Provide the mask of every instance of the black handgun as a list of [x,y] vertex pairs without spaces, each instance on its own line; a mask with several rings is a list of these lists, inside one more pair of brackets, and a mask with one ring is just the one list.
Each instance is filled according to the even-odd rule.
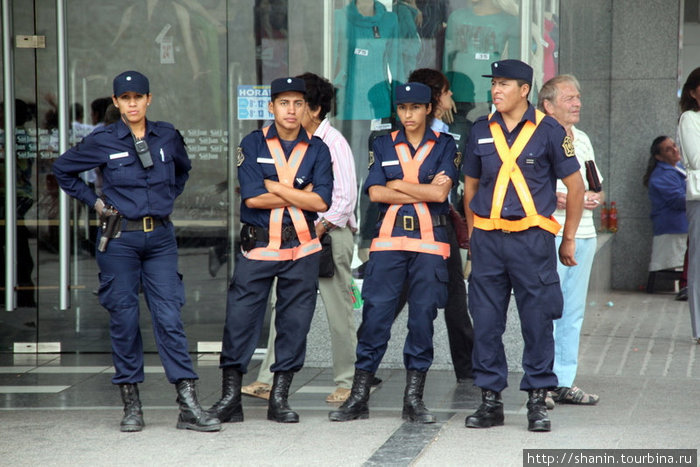
[[110,206],[104,208],[101,218],[102,235],[98,245],[98,251],[103,252],[105,251],[110,238],[118,238],[121,233],[121,221],[122,217],[114,207]]

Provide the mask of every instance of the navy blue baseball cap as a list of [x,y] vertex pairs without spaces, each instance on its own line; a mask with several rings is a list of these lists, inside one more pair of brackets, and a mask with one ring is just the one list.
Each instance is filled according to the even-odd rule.
[[492,74],[488,75],[483,75],[481,76],[491,78],[495,77],[511,79],[518,79],[523,80],[532,85],[533,73],[533,69],[527,64],[519,60],[511,59],[507,59],[494,62],[491,65]]
[[142,94],[149,94],[149,81],[146,76],[136,71],[125,71],[115,77],[113,83],[113,93],[117,98],[126,92],[130,91]]
[[428,86],[421,83],[414,82],[411,82],[401,85],[396,88],[396,97],[395,104],[411,103],[426,104],[431,102],[431,90]]
[[305,82],[303,79],[291,77],[284,78],[280,78],[276,79],[271,82],[271,96],[273,97],[278,94],[285,92],[299,92],[305,95],[306,91]]

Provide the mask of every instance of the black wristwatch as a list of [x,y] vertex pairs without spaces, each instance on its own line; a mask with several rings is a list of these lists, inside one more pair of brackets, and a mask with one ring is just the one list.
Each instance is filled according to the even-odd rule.
[[320,221],[326,232],[328,232],[332,230],[335,226],[334,226],[330,223],[324,218],[323,217]]

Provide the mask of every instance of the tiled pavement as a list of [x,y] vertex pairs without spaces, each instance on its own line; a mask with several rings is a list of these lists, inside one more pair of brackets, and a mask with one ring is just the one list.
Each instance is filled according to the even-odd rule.
[[[504,393],[507,425],[486,430],[464,429],[464,417],[478,405],[479,391],[469,384],[456,385],[451,371],[430,371],[424,400],[438,416],[439,424],[424,427],[401,422],[400,414],[405,372],[381,368],[378,374],[385,382],[371,395],[369,420],[333,424],[326,419],[330,406],[323,401],[332,390],[332,374],[329,368],[304,368],[295,378],[289,403],[301,414],[300,424],[284,425],[266,421],[266,402],[256,399],[244,398],[245,423],[226,424],[220,433],[198,433],[176,430],[175,391],[164,378],[157,355],[149,354],[146,382],[140,386],[147,426],[143,432],[127,434],[117,431],[121,413],[118,390],[109,383],[112,371],[109,354],[14,355],[0,353],[0,464],[5,465],[150,465],[183,464],[212,465],[339,465],[343,466],[374,465],[522,465],[524,448],[698,448],[700,428],[700,358],[695,358],[700,348],[690,337],[687,304],[674,301],[672,295],[611,292],[589,306],[583,330],[578,386],[601,395],[601,403],[595,407],[558,406],[551,413],[552,433],[531,433],[526,430],[525,395],[517,390],[520,374],[510,374],[510,386]],[[197,355],[200,398],[207,407],[217,399],[221,379],[215,354]],[[257,368],[252,368],[243,383],[253,380]]]

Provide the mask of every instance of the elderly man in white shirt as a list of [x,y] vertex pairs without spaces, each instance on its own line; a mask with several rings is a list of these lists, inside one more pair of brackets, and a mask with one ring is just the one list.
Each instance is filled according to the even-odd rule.
[[[555,357],[553,370],[557,377],[559,386],[555,390],[550,392],[547,401],[548,408],[554,408],[554,402],[585,405],[595,405],[599,399],[598,395],[586,393],[573,384],[577,371],[580,333],[584,315],[590,274],[596,249],[596,232],[593,220],[593,211],[603,203],[604,193],[591,191],[586,175],[585,161],[594,161],[594,152],[588,136],[574,126],[580,119],[581,98],[579,81],[572,75],[559,75],[546,82],[538,94],[538,108],[553,117],[562,125],[573,142],[575,153],[579,163],[586,190],[584,200],[584,211],[576,235],[576,266],[567,267],[558,262],[558,270],[564,301],[562,317],[554,322]],[[557,209],[553,215],[562,226],[566,215],[567,190],[563,183],[557,180]],[[561,231],[556,239],[557,249],[562,241]],[[602,182],[602,177],[596,168],[596,174]]]

